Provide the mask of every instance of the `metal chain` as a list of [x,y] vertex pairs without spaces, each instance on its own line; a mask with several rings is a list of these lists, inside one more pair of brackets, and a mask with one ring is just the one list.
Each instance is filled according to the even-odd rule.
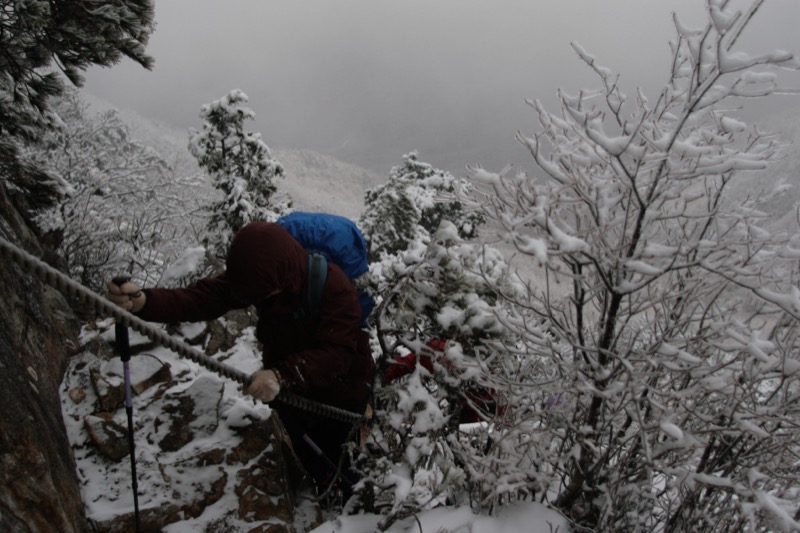
[[[0,257],[13,261],[20,265],[30,269],[41,281],[61,291],[90,305],[99,313],[109,315],[155,342],[164,346],[206,368],[220,375],[246,386],[251,382],[249,375],[207,356],[184,342],[169,335],[159,328],[155,327],[93,292],[29,253],[0,237]],[[287,405],[344,422],[355,423],[366,419],[363,415],[308,399],[282,389],[277,399]]]

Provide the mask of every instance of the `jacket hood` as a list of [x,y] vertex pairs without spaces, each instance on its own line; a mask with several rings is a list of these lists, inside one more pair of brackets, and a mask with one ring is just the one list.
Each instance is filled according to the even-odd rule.
[[226,276],[236,296],[245,301],[252,301],[264,298],[277,290],[287,295],[301,295],[306,274],[308,257],[306,250],[279,224],[267,222],[253,222],[243,227],[235,236],[229,249],[226,264]]

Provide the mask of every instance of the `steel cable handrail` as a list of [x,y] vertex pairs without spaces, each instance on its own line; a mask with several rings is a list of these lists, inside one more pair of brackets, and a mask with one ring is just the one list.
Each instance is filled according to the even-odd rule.
[[[0,237],[0,257],[10,260],[31,270],[41,281],[59,290],[92,306],[94,311],[112,316],[116,320],[144,335],[153,341],[172,350],[177,353],[218,374],[246,386],[251,382],[249,375],[211,358],[182,341],[171,336],[162,330],[143,320],[95,293],[26,251]],[[355,423],[365,420],[364,415],[311,400],[282,389],[277,399],[287,405],[344,422]]]

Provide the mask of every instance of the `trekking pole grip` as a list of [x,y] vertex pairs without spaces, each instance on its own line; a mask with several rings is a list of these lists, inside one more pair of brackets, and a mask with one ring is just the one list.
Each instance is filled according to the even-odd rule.
[[[131,356],[128,327],[125,323],[119,320],[115,320],[115,341],[122,361],[126,362],[130,360]],[[117,276],[112,279],[112,283],[120,287],[125,283],[131,280],[129,276]]]

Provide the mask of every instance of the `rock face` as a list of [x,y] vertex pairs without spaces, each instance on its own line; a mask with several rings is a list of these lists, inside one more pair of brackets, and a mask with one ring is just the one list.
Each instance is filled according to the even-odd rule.
[[[55,291],[42,285],[17,265],[5,261],[0,269],[0,315],[2,322],[0,329],[0,403],[3,413],[0,419],[0,530],[7,533],[26,532],[67,532],[90,531],[85,517],[76,471],[63,422],[59,397],[59,388],[68,357],[77,347],[78,325],[64,298]],[[37,255],[41,253],[35,238],[13,208],[4,187],[0,186],[0,236]]]
[[[160,531],[170,524],[179,530],[213,532],[263,532],[300,533],[307,530],[320,519],[319,508],[307,498],[298,502],[298,488],[302,489],[305,475],[295,458],[282,425],[268,407],[242,395],[239,387],[200,367],[191,367],[164,347],[152,347],[144,337],[132,336],[130,366],[140,522],[142,531]],[[99,346],[114,339],[110,320],[85,327],[82,337],[84,348],[71,359],[61,388],[68,438],[73,446],[78,468],[83,474],[81,482],[89,520],[95,532],[131,532],[135,523],[126,410],[124,405],[123,370],[119,357]],[[230,347],[228,351],[214,354],[221,359],[243,353],[240,346]],[[255,368],[261,362],[257,353],[246,352],[245,356]],[[240,359],[230,364],[241,367],[246,362]],[[208,328],[211,344],[216,328]]]
[[223,393],[223,383],[204,377],[197,380],[184,391],[168,394],[162,399],[163,403],[162,411],[169,418],[167,434],[158,442],[159,448],[164,451],[173,452],[179,450],[194,439],[211,436],[217,429],[219,422],[219,408]]

